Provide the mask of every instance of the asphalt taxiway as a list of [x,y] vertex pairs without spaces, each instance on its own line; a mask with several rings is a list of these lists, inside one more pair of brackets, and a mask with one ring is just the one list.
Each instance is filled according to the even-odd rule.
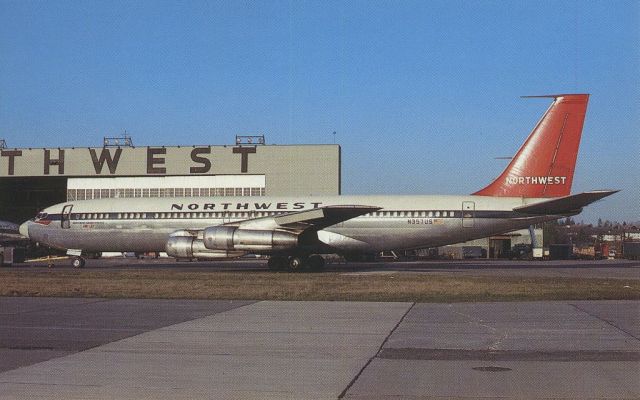
[[46,298],[0,298],[0,399],[44,398],[63,399],[217,398],[232,399],[352,399],[503,398],[640,398],[640,301],[577,301],[437,304],[415,303],[324,302],[262,302],[76,299]]
[[[427,274],[510,277],[544,277],[640,279],[640,261],[624,260],[569,260],[547,261],[489,260],[423,260],[421,261],[405,261],[357,262],[351,263],[329,262],[325,268],[326,272],[353,274],[372,274],[392,272],[429,273]],[[219,271],[252,273],[268,271],[265,259],[244,259],[228,261],[177,262],[171,258],[149,259],[137,260],[139,259],[118,257],[92,260],[87,260],[86,269],[122,271],[130,271],[134,269],[147,270],[161,268],[179,270],[183,272],[214,272]],[[43,261],[20,264],[12,268],[21,269],[47,270],[47,263]],[[54,261],[54,269],[72,269],[70,260],[65,259]]]

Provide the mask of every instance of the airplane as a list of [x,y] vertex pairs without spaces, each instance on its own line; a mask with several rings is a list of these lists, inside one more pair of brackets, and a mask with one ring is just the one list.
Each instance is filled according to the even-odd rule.
[[165,252],[171,257],[209,260],[239,257],[249,253],[269,256],[268,267],[273,270],[320,270],[325,265],[321,254],[370,254],[382,251],[434,247],[462,242],[529,227],[534,224],[580,214],[584,206],[613,194],[617,190],[599,190],[570,195],[580,139],[589,98],[589,94],[558,94],[537,97],[553,98],[552,103],[501,175],[485,187],[470,195],[402,195],[302,197],[239,197],[115,198],[64,202],[47,208],[20,226],[20,232],[34,241],[67,251],[74,267],[84,267],[83,254],[110,251],[133,252]]
[[19,233],[19,225],[11,222],[5,221],[0,221],[0,244],[5,244],[17,242],[22,241],[27,239]]

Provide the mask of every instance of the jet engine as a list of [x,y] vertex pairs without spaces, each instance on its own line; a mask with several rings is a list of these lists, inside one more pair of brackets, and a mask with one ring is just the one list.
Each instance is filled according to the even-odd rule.
[[247,253],[243,251],[211,250],[206,248],[202,240],[190,235],[172,235],[168,240],[166,246],[166,251],[169,256],[179,258],[188,258],[209,259],[228,258],[239,257]]
[[281,251],[295,249],[298,245],[298,235],[290,232],[277,230],[264,230],[246,229],[230,226],[213,226],[205,229],[203,233],[203,241],[206,248],[212,250],[216,250],[262,252]]

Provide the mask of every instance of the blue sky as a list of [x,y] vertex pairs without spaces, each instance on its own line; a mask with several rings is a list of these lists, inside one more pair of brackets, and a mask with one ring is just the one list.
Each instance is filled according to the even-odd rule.
[[269,143],[333,143],[333,130],[343,152],[343,194],[462,194],[476,191],[500,173],[507,161],[494,158],[513,155],[548,105],[548,99],[519,99],[523,95],[576,92],[592,93],[572,191],[613,188],[624,191],[587,209],[578,219],[640,220],[640,1],[385,1],[262,1],[199,2],[129,1],[0,1],[0,134],[12,147],[71,146],[98,146],[103,136],[120,135],[126,128],[137,145],[200,144],[230,144],[236,134],[265,134]]

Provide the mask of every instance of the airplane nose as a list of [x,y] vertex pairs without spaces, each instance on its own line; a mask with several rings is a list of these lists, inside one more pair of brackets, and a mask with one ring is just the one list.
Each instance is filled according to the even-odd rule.
[[29,238],[29,226],[30,222],[26,222],[22,224],[21,224],[19,228],[19,230],[20,234],[28,238]]

